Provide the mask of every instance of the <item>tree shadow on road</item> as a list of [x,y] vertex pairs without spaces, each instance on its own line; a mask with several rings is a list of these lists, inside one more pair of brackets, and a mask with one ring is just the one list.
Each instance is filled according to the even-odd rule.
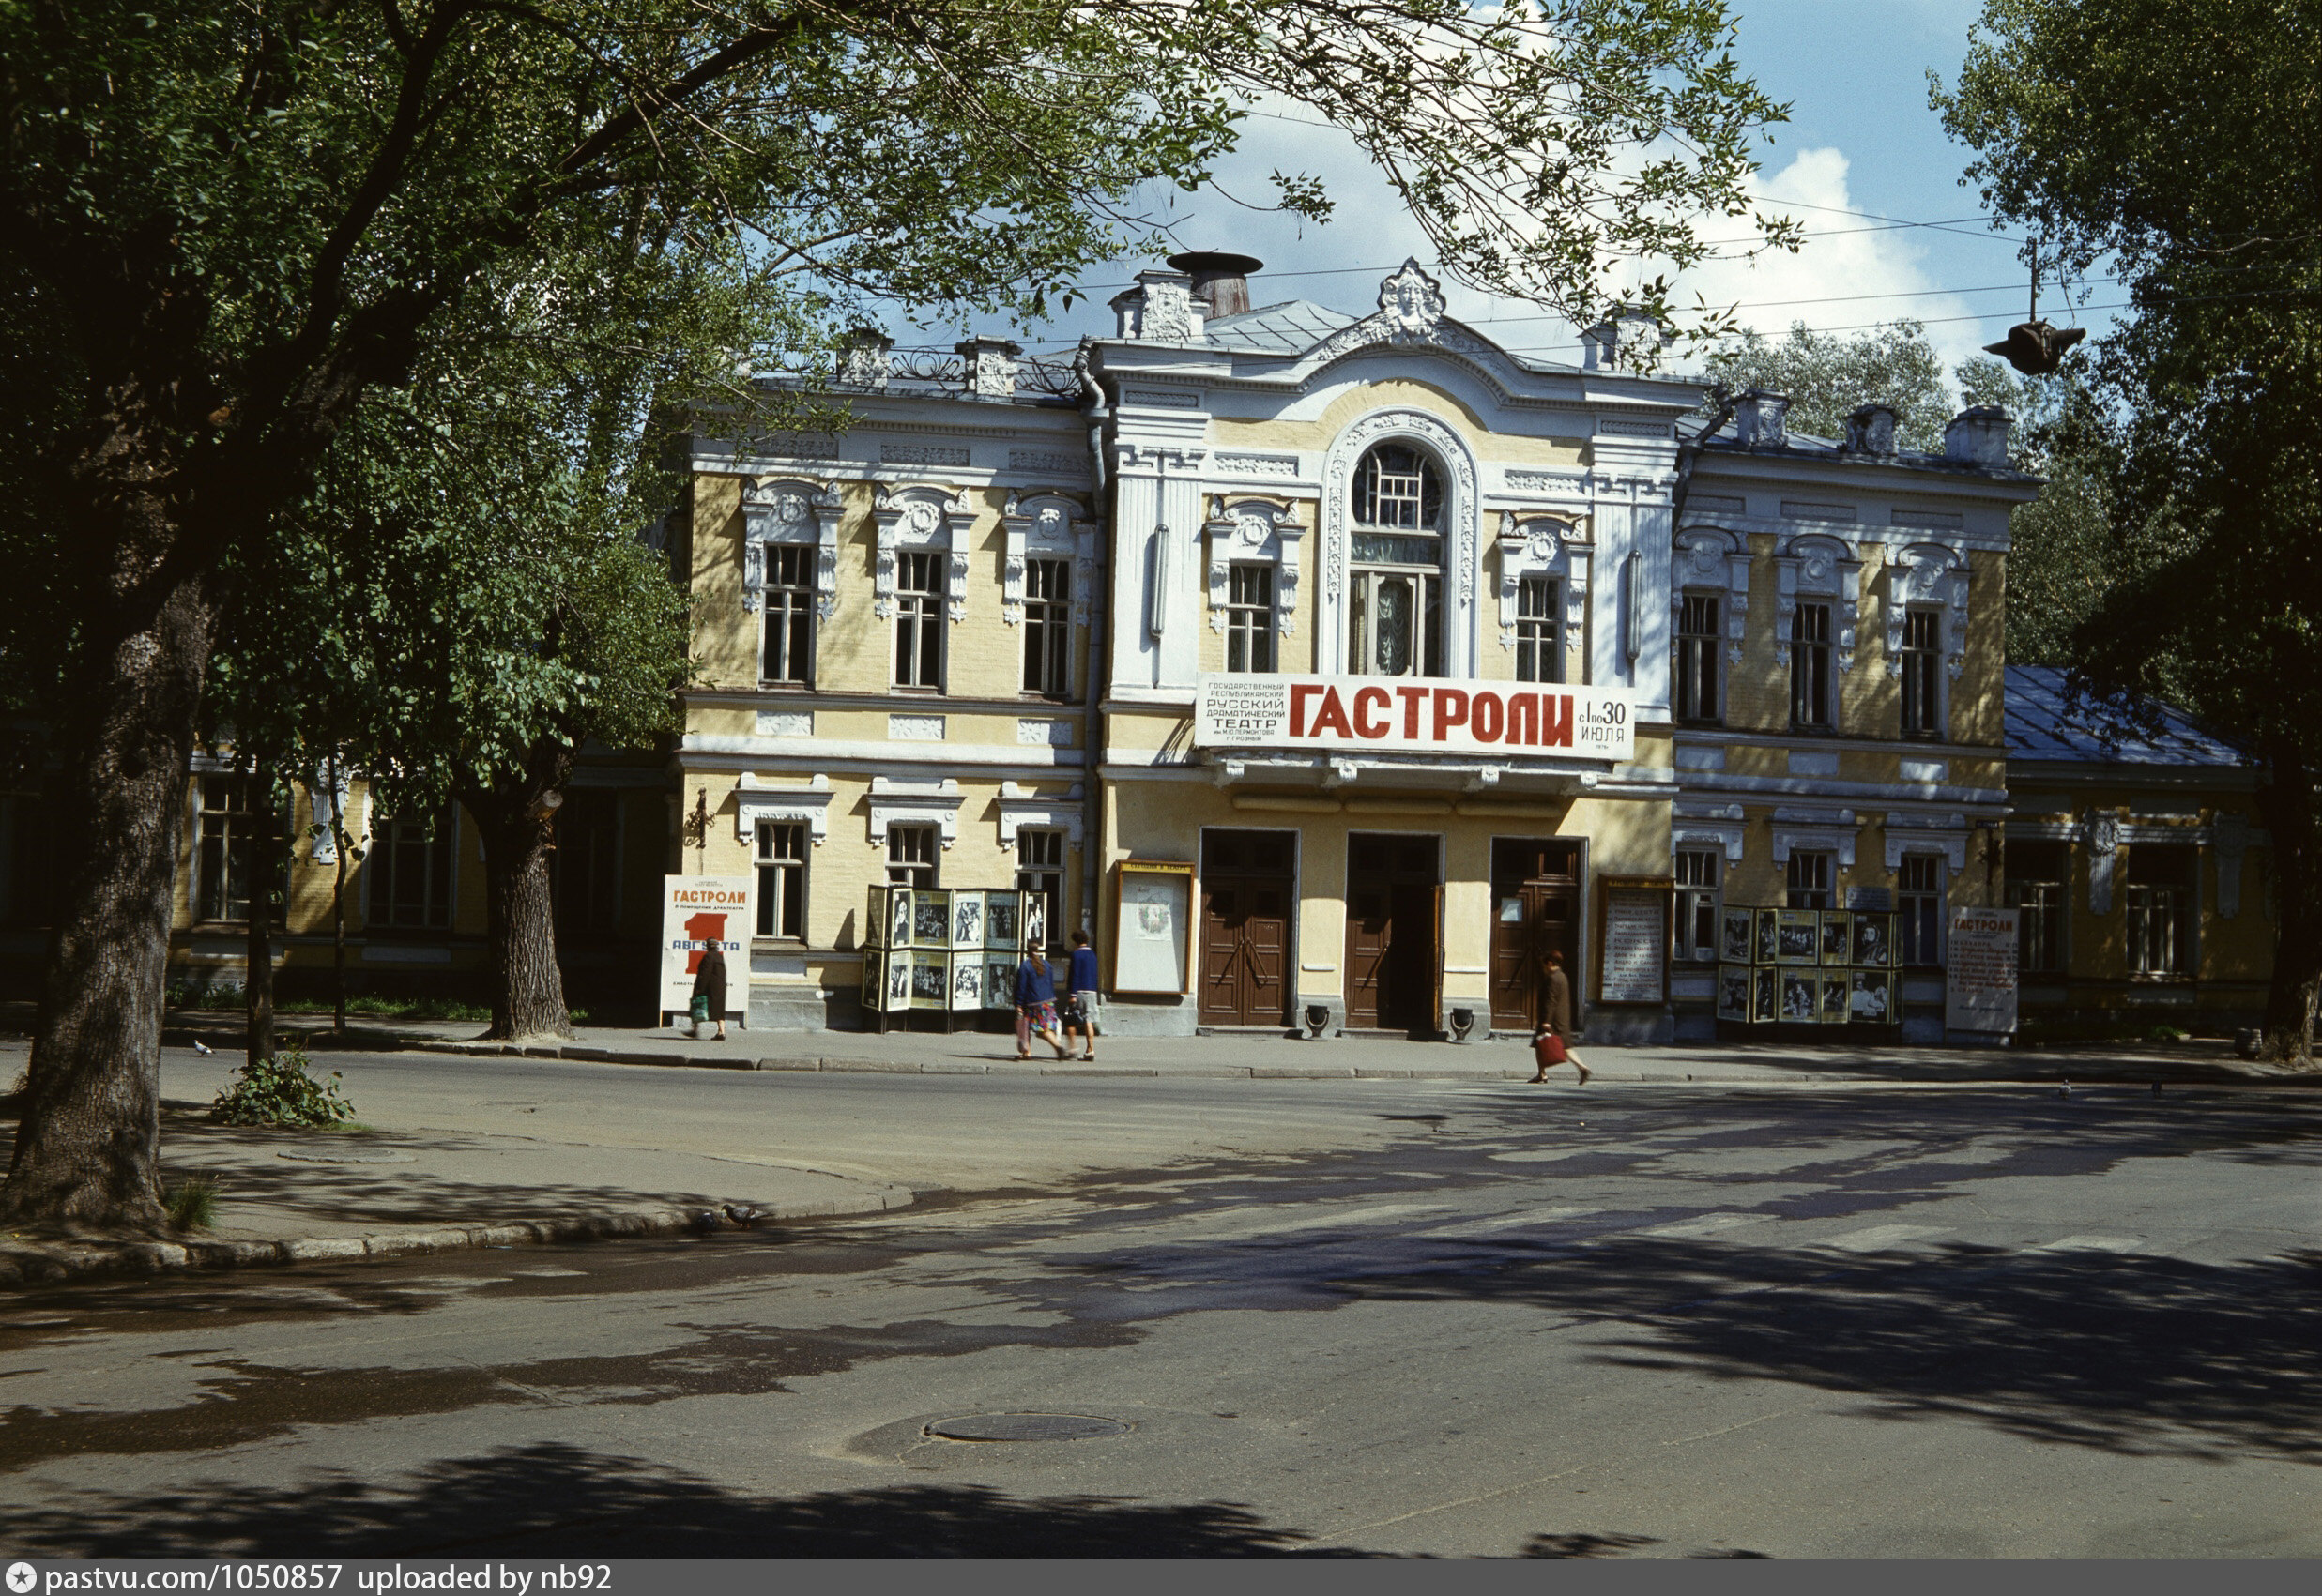
[[653,1558],[1138,1558],[1362,1557],[1364,1552],[1307,1547],[1306,1537],[1231,1502],[1159,1503],[1099,1495],[1020,1497],[980,1484],[921,1484],[817,1493],[789,1498],[747,1496],[676,1469],[563,1444],[540,1444],[435,1464],[392,1485],[329,1474],[288,1489],[221,1483],[160,1494],[75,1497],[69,1508],[11,1514],[11,1550],[89,1556],[251,1556]]
[[1777,1379],[1865,1398],[1869,1414],[1896,1419],[1968,1418],[2025,1437],[2125,1453],[2217,1460],[2248,1455],[2322,1465],[2322,1341],[2314,1321],[2322,1254],[2311,1252],[2222,1267],[2151,1256],[2003,1254],[1959,1246],[1934,1255],[1854,1258],[1622,1237],[1524,1257],[1446,1259],[1418,1269],[1339,1279],[1357,1299],[1513,1304],[1606,1323],[1595,1358],[1606,1363],[1740,1379]]

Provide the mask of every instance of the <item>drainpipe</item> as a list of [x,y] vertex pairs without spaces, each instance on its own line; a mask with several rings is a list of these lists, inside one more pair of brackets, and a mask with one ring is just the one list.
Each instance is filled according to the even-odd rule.
[[1672,525],[1673,540],[1678,528],[1684,505],[1689,491],[1691,474],[1705,445],[1734,417],[1737,397],[1720,384],[1710,392],[1717,407],[1711,418],[1691,442],[1681,442],[1677,450],[1676,479],[1673,489]]
[[1100,879],[1104,856],[1102,768],[1102,705],[1110,689],[1109,651],[1107,644],[1110,592],[1108,576],[1112,520],[1107,496],[1108,482],[1106,433],[1112,412],[1099,379],[1086,368],[1087,344],[1083,346],[1083,370],[1097,540],[1090,611],[1083,731],[1084,767],[1083,919],[1095,947],[1101,912]]

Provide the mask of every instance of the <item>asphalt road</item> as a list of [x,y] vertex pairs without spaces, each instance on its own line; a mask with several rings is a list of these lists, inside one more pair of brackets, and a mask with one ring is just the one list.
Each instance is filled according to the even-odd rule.
[[[994,1148],[1069,1138],[1071,1173],[878,1216],[744,1234],[50,1289],[0,1303],[0,1547],[26,1554],[320,1553],[391,1556],[1266,1555],[2311,1557],[2322,1553],[2321,1106],[2299,1093],[1966,1090],[1899,1092],[1343,1083],[822,1076],[783,1082],[779,1102],[796,1136],[865,1123]],[[1106,1418],[1126,1428],[1093,1439],[967,1442],[926,1435],[944,1417],[1030,1412]],[[1136,1163],[1200,1119],[1208,1150]]]

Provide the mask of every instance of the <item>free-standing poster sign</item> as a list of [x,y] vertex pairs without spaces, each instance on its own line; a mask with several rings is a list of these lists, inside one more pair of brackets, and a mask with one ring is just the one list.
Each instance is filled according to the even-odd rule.
[[1948,948],[1946,1025],[1949,1029],[2005,1034],[2015,1032],[2018,1017],[2017,950],[2019,913],[2018,909],[1960,908],[1951,912]]
[[664,1013],[685,1013],[690,1008],[694,977],[702,952],[714,944],[726,954],[727,975],[726,1004],[728,1011],[746,1011],[749,970],[746,948],[754,928],[751,897],[754,881],[747,875],[730,877],[670,875],[665,877],[662,932],[660,1008]]
[[1674,881],[1660,878],[1599,876],[1599,933],[1597,950],[1597,1001],[1606,1004],[1660,1004],[1667,1001],[1668,956]]
[[1123,993],[1182,995],[1189,991],[1191,909],[1194,867],[1191,863],[1123,860],[1116,868],[1116,922],[1113,945],[1113,991]]

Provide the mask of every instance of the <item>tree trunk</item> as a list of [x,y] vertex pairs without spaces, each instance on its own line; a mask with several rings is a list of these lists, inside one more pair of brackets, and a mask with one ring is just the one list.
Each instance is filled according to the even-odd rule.
[[62,874],[25,1105],[10,1172],[0,1191],[0,1215],[13,1222],[160,1232],[165,1225],[158,1181],[158,1064],[174,881],[199,698],[219,612],[208,582],[199,575],[177,582],[140,628],[91,649],[82,698],[56,707],[65,748],[58,785],[58,853]]
[[338,761],[334,753],[328,767],[335,874],[333,893],[334,1009],[333,1029],[335,1034],[344,1039],[347,1020],[345,903],[350,839],[344,827]]
[[564,996],[558,960],[549,856],[553,842],[553,815],[572,767],[572,751],[545,740],[535,747],[523,772],[504,771],[492,786],[464,782],[459,796],[481,832],[485,859],[489,965],[493,985],[493,1021],[488,1036],[498,1040],[544,1035],[571,1039],[574,1034]]
[[2314,1065],[2314,1033],[2318,1001],[2322,1001],[2322,800],[2317,799],[2314,772],[2300,759],[2296,746],[2284,739],[2267,749],[2270,773],[2256,796],[2270,834],[2278,920],[2274,964],[2264,1025],[2263,1057],[2274,1062]]
[[262,764],[252,775],[256,818],[250,849],[249,910],[245,987],[247,1061],[253,1066],[272,1056],[274,1050],[275,995],[271,946],[273,923],[272,886],[280,872],[282,842],[274,798],[272,769]]

